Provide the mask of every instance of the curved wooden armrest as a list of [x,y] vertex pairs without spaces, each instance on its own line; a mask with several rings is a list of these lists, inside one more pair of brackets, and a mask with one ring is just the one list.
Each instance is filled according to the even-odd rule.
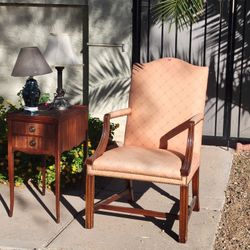
[[183,163],[180,171],[182,176],[188,176],[189,173],[193,155],[194,137],[194,131],[195,125],[202,121],[204,118],[202,114],[198,114],[194,116],[188,121],[188,128],[187,126],[188,131],[187,142],[185,156],[184,161]]
[[180,124],[165,134],[161,139],[160,144],[160,148],[167,148],[167,141],[172,138],[184,131],[190,127],[190,125],[195,125],[204,119],[202,114],[197,114],[186,121]]
[[97,148],[92,156],[86,159],[85,163],[89,165],[92,165],[94,161],[104,153],[107,147],[109,139],[110,131],[110,119],[119,117],[131,114],[131,108],[125,108],[127,109],[123,109],[111,112],[104,115],[103,128],[101,138]]
[[203,120],[203,115],[201,114],[196,114],[196,115],[174,128],[164,135],[161,139],[160,144],[160,148],[167,148],[168,142],[168,140],[174,137],[184,131],[188,129],[188,132],[186,149],[184,161],[180,171],[182,176],[188,176],[190,169],[192,159],[193,151],[194,132],[194,128],[196,124],[197,124]]

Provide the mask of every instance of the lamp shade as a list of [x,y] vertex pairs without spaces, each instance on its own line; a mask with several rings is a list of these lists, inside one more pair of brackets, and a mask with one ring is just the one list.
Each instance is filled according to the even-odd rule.
[[51,73],[52,71],[38,47],[25,47],[21,49],[19,53],[14,67],[11,75],[19,77],[28,76],[44,75],[45,74]]
[[77,65],[81,65],[81,63],[79,59],[75,54],[73,51],[70,41],[69,35],[65,33],[61,33],[63,34],[50,34],[48,38],[48,42],[47,47],[44,53],[44,56],[48,62],[51,66],[58,66]]

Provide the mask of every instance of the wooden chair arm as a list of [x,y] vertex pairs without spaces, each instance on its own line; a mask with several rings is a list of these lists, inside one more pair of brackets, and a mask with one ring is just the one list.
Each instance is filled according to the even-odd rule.
[[180,173],[181,171],[181,176],[188,176],[190,169],[193,155],[194,137],[194,133],[195,125],[202,121],[204,118],[202,114],[197,114],[190,119],[188,123],[188,132],[186,149],[184,161],[181,168]]
[[195,125],[201,121],[203,120],[203,118],[202,114],[197,114],[181,124],[180,124],[168,132],[161,138],[160,143],[160,148],[167,148],[168,142],[168,140],[172,138],[189,128],[191,124]]
[[189,173],[192,159],[193,151],[194,132],[194,128],[196,124],[197,124],[203,120],[203,115],[201,114],[196,114],[196,115],[174,128],[164,135],[161,139],[160,144],[160,148],[167,148],[168,144],[168,140],[174,137],[184,131],[188,129],[188,132],[186,149],[184,161],[180,171],[182,176],[187,176]]
[[92,165],[94,161],[104,153],[107,147],[109,139],[110,131],[110,119],[116,118],[127,115],[131,114],[131,108],[125,108],[127,109],[123,109],[111,112],[104,115],[103,128],[101,138],[97,148],[92,156],[87,158],[85,162],[86,164],[91,165]]

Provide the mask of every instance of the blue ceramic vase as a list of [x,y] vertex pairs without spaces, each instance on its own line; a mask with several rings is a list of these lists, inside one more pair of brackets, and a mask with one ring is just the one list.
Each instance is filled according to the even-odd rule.
[[39,103],[40,95],[40,90],[38,87],[37,81],[31,77],[26,81],[26,83],[22,91],[22,96],[24,100],[26,108],[27,107],[37,107]]

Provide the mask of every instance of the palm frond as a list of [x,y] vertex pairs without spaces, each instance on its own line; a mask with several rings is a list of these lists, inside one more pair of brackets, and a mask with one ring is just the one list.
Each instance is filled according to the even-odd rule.
[[170,28],[174,23],[178,29],[183,29],[184,27],[188,27],[191,23],[195,23],[198,19],[203,13],[204,9],[204,0],[163,0],[153,6],[152,8],[153,18],[154,22],[158,23],[164,21],[168,21]]

